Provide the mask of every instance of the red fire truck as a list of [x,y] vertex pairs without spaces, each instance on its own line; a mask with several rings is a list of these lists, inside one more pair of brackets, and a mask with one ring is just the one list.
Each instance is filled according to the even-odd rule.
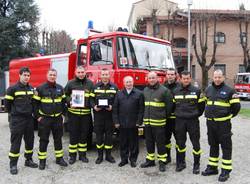
[[236,91],[240,98],[245,99],[250,99],[250,73],[238,73],[236,77],[235,86]]
[[32,74],[30,83],[35,87],[47,80],[46,79],[46,71],[51,67],[55,68],[58,72],[58,78],[57,82],[64,86],[68,81],[74,77],[74,71],[76,66],[83,65],[86,70],[88,78],[92,80],[95,83],[100,80],[100,72],[102,68],[108,68],[111,74],[111,81],[115,83],[120,88],[122,88],[122,82],[124,77],[128,75],[132,76],[135,82],[135,86],[139,88],[143,88],[147,81],[147,73],[152,70],[157,72],[161,84],[165,79],[165,70],[170,67],[174,67],[174,63],[172,55],[170,43],[164,40],[126,32],[118,31],[117,32],[105,33],[99,33],[93,34],[83,39],[79,39],[77,43],[77,48],[76,52],[54,55],[21,59],[11,60],[9,69],[10,81],[10,85],[14,84],[18,79],[18,71],[21,66],[28,66],[30,69]]

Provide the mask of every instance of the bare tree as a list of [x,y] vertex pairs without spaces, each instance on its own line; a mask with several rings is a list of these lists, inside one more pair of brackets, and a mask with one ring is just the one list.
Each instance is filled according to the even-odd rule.
[[249,35],[248,28],[250,21],[250,16],[246,11],[244,4],[241,4],[240,7],[241,15],[242,15],[240,19],[239,25],[240,35],[240,42],[242,47],[243,53],[243,62],[246,72],[250,72],[250,57],[248,41],[249,40],[248,33]]
[[[192,16],[194,26],[194,30],[193,45],[198,64],[200,65],[202,72],[202,90],[206,90],[205,89],[208,84],[208,72],[211,68],[216,62],[216,55],[217,45],[215,37],[216,36],[216,32],[217,18],[216,14],[212,15],[204,13],[205,14],[197,14],[197,16]],[[212,22],[213,30],[213,34],[212,41],[213,45],[211,49],[212,49],[212,57],[209,63],[207,60],[208,43],[209,35],[209,27],[211,22]],[[197,40],[198,39],[199,44],[198,46]]]

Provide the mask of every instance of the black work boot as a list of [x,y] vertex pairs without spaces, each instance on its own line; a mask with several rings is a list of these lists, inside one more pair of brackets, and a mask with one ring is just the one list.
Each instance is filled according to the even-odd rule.
[[39,168],[40,170],[44,170],[46,165],[46,159],[40,159],[39,164]]
[[115,163],[115,160],[111,154],[111,149],[107,149],[106,152],[106,158],[105,159],[109,162],[111,163]]
[[228,180],[230,176],[230,171],[229,170],[221,169],[221,174],[219,176],[218,181],[220,182],[224,182]]
[[167,159],[166,157],[167,161],[166,159],[166,164],[171,163],[171,149],[169,148],[167,148]]
[[186,168],[185,156],[185,152],[180,153],[179,151],[177,154],[176,172],[180,172]]
[[165,172],[166,170],[166,163],[165,163],[161,161],[159,161],[159,171],[161,172]]
[[15,175],[18,173],[17,164],[17,160],[11,160],[10,163],[10,174]]
[[193,170],[193,174],[199,174],[200,172],[200,155],[194,155],[194,159]]
[[97,164],[101,164],[103,161],[103,150],[102,149],[98,149],[98,157],[95,162]]
[[31,168],[37,168],[38,166],[38,164],[34,162],[33,162],[32,158],[27,159],[25,160],[25,164],[24,165]]
[[63,158],[64,157],[58,157],[60,158],[56,158],[56,164],[61,165],[59,166],[67,167],[68,165]]
[[73,165],[76,161],[76,155],[70,155],[69,162],[70,165]]
[[213,166],[207,165],[207,169],[206,167],[205,171],[202,172],[203,177],[204,176],[217,175],[218,174],[218,170],[216,166]]
[[143,163],[139,166],[142,168],[152,167],[155,166],[155,162],[156,161],[152,160],[153,161],[146,159],[146,162]]
[[86,155],[86,152],[81,152],[83,153],[79,153],[79,160],[85,163],[88,163],[89,161]]

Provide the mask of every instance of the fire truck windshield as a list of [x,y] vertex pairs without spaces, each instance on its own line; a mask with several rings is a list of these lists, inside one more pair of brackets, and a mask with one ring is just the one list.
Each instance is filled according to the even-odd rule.
[[127,37],[119,37],[117,43],[118,52],[117,53],[118,62],[120,67],[125,68],[158,69],[165,69],[167,68],[174,67],[174,64],[172,56],[171,47],[168,45],[160,43],[153,42],[145,40],[141,40]]
[[239,84],[250,84],[250,74],[248,75],[238,75],[237,77],[237,81],[235,81]]

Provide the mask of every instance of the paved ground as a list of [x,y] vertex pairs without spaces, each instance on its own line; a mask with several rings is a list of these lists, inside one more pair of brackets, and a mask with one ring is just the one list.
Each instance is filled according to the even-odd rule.
[[[8,160],[9,142],[9,131],[6,114],[0,114],[0,138],[1,142],[0,147],[0,183],[24,184],[28,183],[45,184],[64,184],[69,183],[74,184],[78,183],[97,184],[106,184],[115,183],[124,184],[131,183],[144,184],[148,183],[163,184],[212,184],[217,183],[217,176],[204,177],[200,175],[192,175],[192,150],[190,146],[190,141],[188,141],[187,158],[187,167],[182,173],[175,173],[175,159],[171,164],[167,166],[167,171],[163,173],[158,172],[158,167],[155,167],[147,169],[142,169],[137,166],[136,168],[132,168],[128,165],[120,168],[117,165],[119,161],[119,154],[116,146],[115,148],[114,155],[117,161],[117,164],[110,164],[104,161],[100,166],[94,163],[97,155],[95,151],[90,151],[88,154],[90,161],[89,165],[78,162],[72,166],[65,168],[61,168],[55,164],[52,145],[50,142],[48,151],[49,153],[47,170],[42,171],[24,167],[24,159],[21,155],[18,165],[19,173],[16,177],[9,174]],[[228,184],[250,184],[250,148],[249,144],[250,136],[250,120],[245,118],[238,117],[233,119],[233,142],[234,146],[233,151],[233,165],[234,169],[228,182]],[[201,166],[202,170],[206,167],[208,154],[208,147],[207,142],[205,121],[203,117],[201,119],[201,145],[204,152],[202,156]],[[143,138],[140,142],[140,153],[138,161],[139,165],[145,160],[145,148],[144,141]],[[64,143],[65,157],[69,156],[66,150],[68,143],[68,136],[66,133],[63,140]],[[37,163],[37,155],[38,139],[36,134],[35,154],[34,159]],[[172,150],[173,158],[175,153]],[[22,154],[23,156],[23,145],[22,147]]]

